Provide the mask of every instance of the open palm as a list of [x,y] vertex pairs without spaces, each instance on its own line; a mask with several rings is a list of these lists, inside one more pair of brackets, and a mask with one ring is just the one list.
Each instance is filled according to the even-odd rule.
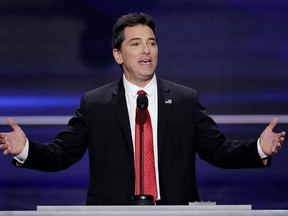
[[13,118],[8,118],[8,123],[11,127],[13,130],[10,132],[4,133],[0,133],[0,149],[2,149],[4,155],[11,154],[15,156],[21,153],[25,145],[26,136],[22,129],[20,128],[14,120]]

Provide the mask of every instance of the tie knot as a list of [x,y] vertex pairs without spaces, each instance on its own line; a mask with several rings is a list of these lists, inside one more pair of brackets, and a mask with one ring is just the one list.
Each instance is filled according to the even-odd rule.
[[142,95],[147,93],[143,90],[139,90],[137,93],[138,95]]

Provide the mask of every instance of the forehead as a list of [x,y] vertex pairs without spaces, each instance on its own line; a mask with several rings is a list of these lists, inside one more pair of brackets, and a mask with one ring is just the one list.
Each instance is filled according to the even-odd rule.
[[124,32],[125,40],[130,40],[134,38],[147,39],[153,38],[156,39],[154,33],[150,27],[146,25],[135,25],[137,26],[127,27],[125,28]]

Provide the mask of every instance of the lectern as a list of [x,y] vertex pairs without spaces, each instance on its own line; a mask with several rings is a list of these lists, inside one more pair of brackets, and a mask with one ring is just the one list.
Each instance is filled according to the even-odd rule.
[[36,211],[4,211],[0,212],[0,216],[5,216],[9,215],[18,216],[82,216],[127,216],[146,216],[150,215],[157,216],[224,216],[288,216],[288,210],[253,210],[251,205],[216,205],[210,203],[206,204],[200,203],[196,203],[188,206],[38,206]]

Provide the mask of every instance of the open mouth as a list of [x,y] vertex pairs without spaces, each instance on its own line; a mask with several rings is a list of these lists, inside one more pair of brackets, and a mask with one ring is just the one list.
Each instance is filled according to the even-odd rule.
[[142,64],[150,64],[152,61],[148,59],[142,59],[144,60],[140,60],[139,63]]

